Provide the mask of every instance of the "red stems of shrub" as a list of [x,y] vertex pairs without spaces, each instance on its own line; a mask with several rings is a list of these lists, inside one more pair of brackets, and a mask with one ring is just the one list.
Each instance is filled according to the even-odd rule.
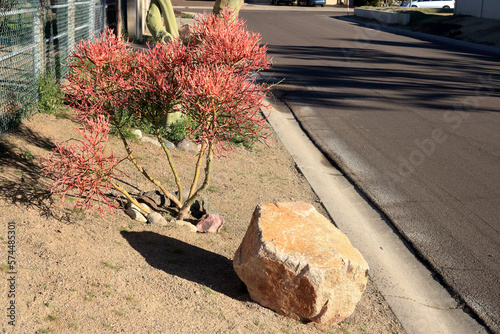
[[261,39],[260,34],[247,30],[245,25],[245,21],[240,18],[232,20],[231,12],[226,9],[218,16],[211,14],[205,14],[198,16],[197,23],[192,28],[191,33],[190,44],[196,46],[197,50],[194,54],[200,56],[196,59],[201,63],[217,67],[220,66],[228,66],[234,68],[234,71],[246,75],[253,71],[260,71],[271,67],[270,59],[267,55],[267,46],[259,44]]
[[[156,185],[177,207],[179,220],[188,217],[190,206],[210,182],[213,156],[225,156],[231,152],[232,148],[228,141],[235,135],[239,135],[251,142],[265,139],[266,124],[259,111],[269,87],[255,83],[255,74],[270,67],[270,60],[266,53],[268,47],[260,45],[260,35],[247,30],[242,19],[233,19],[229,11],[225,10],[221,15],[203,14],[197,20],[199,24],[192,26],[191,35],[187,40],[174,39],[167,44],[158,43],[150,50],[133,53],[127,44],[107,30],[93,41],[82,41],[71,55],[66,98],[76,109],[83,126],[80,132],[84,138],[67,147],[57,144],[54,154],[46,158],[43,170],[55,180],[51,191],[64,195],[76,189],[79,205],[88,210],[96,198],[101,198],[106,205],[112,208],[116,206],[104,193],[112,188],[120,191],[130,200],[130,195],[113,181],[118,175],[117,165],[123,160],[105,151],[110,123],[114,126],[128,153],[127,160],[131,161],[144,177]],[[123,128],[130,125],[131,115],[148,123],[155,131],[169,162],[180,194],[178,198],[174,196],[159,182],[151,177],[132,155],[132,151],[123,133]],[[165,115],[181,110],[183,118],[188,121],[189,139],[201,145],[188,197],[183,200],[181,181],[169,151],[163,143],[159,131]],[[203,159],[206,162],[203,184],[197,189]],[[101,201],[98,208],[102,212]]]
[[265,127],[265,119],[261,118],[259,114],[265,88],[250,81],[242,74],[235,73],[233,68],[229,67],[216,69],[212,67],[189,67],[180,74],[183,79],[181,84],[182,94],[181,104],[188,110],[187,118],[196,122],[189,122],[190,137],[197,143],[207,142],[212,144],[215,155],[222,156],[233,150],[228,142],[236,133],[248,139],[252,136],[264,138],[261,129]]
[[111,30],[107,29],[94,41],[82,40],[70,56],[67,92],[65,99],[78,109],[78,115],[83,119],[101,114],[107,114],[113,122],[121,122],[123,112],[128,106],[130,98],[130,93],[134,86],[133,71],[135,64],[135,56],[129,47],[129,43],[124,42],[113,34]]
[[62,194],[63,200],[68,192],[75,190],[77,199],[75,207],[86,210],[93,207],[94,201],[98,203],[98,210],[102,216],[104,213],[101,199],[109,208],[117,208],[116,204],[105,194],[112,189],[113,180],[123,175],[117,168],[122,159],[114,155],[112,151],[106,152],[106,145],[109,133],[109,122],[105,116],[101,115],[93,119],[88,119],[78,131],[84,139],[71,139],[72,144],[63,147],[60,143],[56,143],[56,147],[51,155],[44,158],[42,162],[43,172],[54,180],[51,186],[51,193]]

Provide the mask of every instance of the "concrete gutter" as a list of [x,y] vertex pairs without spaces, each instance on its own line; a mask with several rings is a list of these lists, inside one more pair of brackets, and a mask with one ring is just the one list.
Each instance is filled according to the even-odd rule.
[[383,215],[376,210],[361,194],[351,182],[343,176],[342,172],[333,167],[325,156],[319,151],[302,130],[288,107],[278,101],[275,104],[279,111],[270,106],[262,110],[265,115],[270,115],[268,120],[289,152],[330,215],[336,226],[348,236],[352,243],[364,256],[370,267],[370,275],[407,332],[418,334],[461,334],[488,333],[487,329],[477,323],[471,316],[464,312],[442,285],[434,279],[433,273],[419,261]]

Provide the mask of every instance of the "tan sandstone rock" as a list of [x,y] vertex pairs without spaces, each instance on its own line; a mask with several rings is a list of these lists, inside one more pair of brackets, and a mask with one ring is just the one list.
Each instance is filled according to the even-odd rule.
[[285,316],[304,321],[313,321],[318,323],[339,322],[352,314],[367,284],[368,265],[358,250],[353,247],[347,237],[311,205],[303,202],[273,204],[265,203],[257,206],[248,229],[239,248],[235,254],[233,265],[238,275],[247,286],[250,296],[256,302]]

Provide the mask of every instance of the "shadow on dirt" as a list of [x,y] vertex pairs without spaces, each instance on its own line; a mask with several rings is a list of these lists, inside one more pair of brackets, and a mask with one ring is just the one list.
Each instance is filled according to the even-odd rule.
[[42,175],[41,167],[38,160],[27,147],[31,146],[35,146],[46,150],[50,150],[55,147],[54,143],[47,137],[43,137],[21,124],[18,128],[11,132],[11,136],[18,139],[27,146],[17,145],[7,141],[0,137],[0,198],[3,198],[7,203],[29,209],[37,209],[43,217],[52,217],[62,221],[68,221],[69,217],[67,213],[57,212],[54,208],[54,202],[46,180]]
[[165,272],[200,284],[235,299],[242,301],[250,301],[248,293],[244,284],[239,278],[235,272],[231,260],[223,256],[189,244],[179,240],[156,233],[147,231],[139,232],[133,232],[121,231],[122,235],[132,247],[142,255],[150,265]]

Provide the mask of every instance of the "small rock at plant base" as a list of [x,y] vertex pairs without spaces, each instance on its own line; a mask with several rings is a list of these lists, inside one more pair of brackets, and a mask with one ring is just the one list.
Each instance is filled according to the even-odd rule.
[[175,220],[175,224],[186,228],[191,232],[196,233],[197,231],[197,227],[189,222],[181,220]]
[[143,137],[142,134],[141,130],[137,129],[136,129],[131,132],[137,139],[141,139]]
[[147,217],[147,221],[151,224],[165,226],[169,224],[166,220],[160,213],[156,212],[152,211],[154,212],[149,213]]
[[[182,189],[183,201],[188,197],[189,193],[189,189]],[[177,190],[178,191],[174,191],[173,195],[178,199],[179,199],[179,191]],[[170,207],[175,207],[175,203],[172,201],[170,201]]]
[[172,149],[176,148],[175,144],[169,141],[164,141],[164,143],[167,148],[168,149]]
[[137,197],[137,200],[141,202],[143,201],[147,202],[151,202],[150,204],[157,207],[167,207],[167,200],[170,205],[170,200],[161,192],[158,190],[153,190],[151,191],[143,192],[140,197]]
[[200,196],[197,200],[194,201],[190,208],[190,212],[193,217],[197,219],[201,219],[202,217],[208,213],[208,211],[214,212],[214,211],[209,202],[205,199]]
[[366,288],[368,272],[368,265],[358,250],[353,247],[347,237],[311,205],[303,202],[288,202],[275,204],[265,203],[257,206],[247,231],[240,246],[234,256],[233,265],[237,274],[247,286],[250,296],[254,301],[283,315],[302,321],[312,321],[318,323],[333,323],[339,322],[351,315]]
[[147,220],[141,212],[141,210],[135,205],[130,202],[128,202],[125,211],[128,216],[132,219],[143,223],[147,222]]
[[143,136],[141,140],[144,142],[146,142],[152,144],[156,146],[161,147],[161,145],[158,141],[157,139],[152,138],[145,136]]
[[192,152],[196,152],[199,150],[198,145],[192,142],[187,139],[183,139],[179,144],[178,142],[177,148],[184,151]]
[[220,216],[216,214],[205,214],[196,225],[197,231],[203,233],[209,232],[210,233],[217,233],[224,223],[224,219]]

